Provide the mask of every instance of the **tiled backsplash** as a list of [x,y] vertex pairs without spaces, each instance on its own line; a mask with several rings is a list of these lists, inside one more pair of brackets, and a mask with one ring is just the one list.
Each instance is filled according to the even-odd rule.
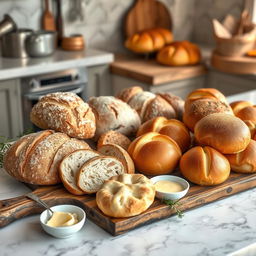
[[[83,4],[81,9],[84,17],[82,21],[79,17],[74,21],[71,21],[73,16],[71,10],[77,0],[61,0],[62,4],[62,14],[64,22],[64,35],[79,33],[83,34],[87,45],[95,48],[117,52],[124,50],[123,43],[124,40],[122,30],[123,24],[123,20],[127,12],[134,2],[134,0],[81,0]],[[211,25],[211,19],[215,17],[221,20],[228,12],[238,16],[241,11],[243,0],[161,0],[167,7],[170,12],[172,19],[174,36],[176,40],[189,39],[203,43],[213,43]],[[15,20],[20,28],[25,27],[35,29],[40,29],[41,19],[43,7],[43,1],[39,0],[0,0],[0,19],[6,13],[12,16]],[[51,1],[55,4],[55,0]]]

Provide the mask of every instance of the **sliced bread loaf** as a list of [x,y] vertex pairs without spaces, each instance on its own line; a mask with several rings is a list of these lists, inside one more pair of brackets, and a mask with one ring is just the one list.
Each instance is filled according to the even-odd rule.
[[95,193],[100,189],[104,182],[105,181],[112,177],[117,175],[124,174],[125,170],[123,164],[117,159],[113,157],[107,156],[100,156],[92,159],[86,162],[81,168],[79,172],[78,177],[77,184],[81,190],[88,194]]
[[125,170],[126,173],[133,174],[135,171],[135,169],[133,161],[128,152],[118,145],[112,144],[108,144],[101,146],[98,150],[99,152],[103,154],[103,155],[116,157],[117,159],[121,161],[124,166]]
[[77,178],[79,171],[79,170],[88,160],[101,155],[97,152],[89,149],[81,149],[73,152],[65,157],[61,162],[59,167],[59,171],[60,177],[66,189],[73,194],[77,195],[81,195],[84,194],[84,190],[83,192],[77,185]]

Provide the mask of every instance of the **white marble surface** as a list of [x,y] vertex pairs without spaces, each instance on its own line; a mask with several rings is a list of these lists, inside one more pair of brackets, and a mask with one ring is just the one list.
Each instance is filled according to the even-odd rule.
[[112,53],[107,52],[93,49],[86,49],[83,51],[69,51],[57,50],[52,56],[39,58],[8,58],[0,57],[0,80],[4,80],[8,79],[19,78],[33,75],[46,73],[58,71],[67,69],[71,68],[82,67],[87,67],[100,65],[107,64],[113,61],[114,57]]
[[[56,239],[44,233],[39,223],[39,215],[27,217],[17,221],[5,227],[0,229],[0,255],[11,256],[28,255],[26,256],[53,255],[66,255],[114,256],[118,255],[145,256],[216,256],[224,255],[235,256],[241,256],[256,255],[255,249],[256,235],[256,223],[255,219],[256,207],[256,187],[249,190],[186,212],[182,220],[175,216],[142,227],[116,237],[110,235],[90,221],[87,220],[82,230],[72,237],[67,239]],[[0,200],[24,194],[29,191],[25,186],[19,183],[9,176],[0,168]],[[244,99],[251,100],[256,103],[256,90],[249,93],[245,93],[229,97],[229,101]]]

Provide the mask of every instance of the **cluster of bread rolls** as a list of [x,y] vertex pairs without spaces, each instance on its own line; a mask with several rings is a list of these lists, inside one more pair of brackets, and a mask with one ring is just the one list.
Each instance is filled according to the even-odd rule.
[[151,29],[145,30],[139,33],[137,33],[128,38],[125,43],[126,48],[127,48],[132,51],[138,53],[150,53],[158,50],[165,46],[167,44],[171,43],[173,40],[173,36],[171,31],[167,29],[161,28],[153,28],[155,29]]
[[158,53],[156,58],[157,62],[164,65],[171,66],[178,66],[191,65],[198,64],[201,60],[201,55],[199,47],[195,44],[192,43],[188,41],[175,41],[162,48]]
[[130,87],[121,90],[116,96],[116,97],[127,103],[130,107],[137,111],[140,117],[142,123],[155,117],[159,116],[163,116],[169,119],[173,118],[177,119],[181,119],[183,114],[184,108],[184,102],[181,98],[170,93],[152,93],[144,90],[138,86]]

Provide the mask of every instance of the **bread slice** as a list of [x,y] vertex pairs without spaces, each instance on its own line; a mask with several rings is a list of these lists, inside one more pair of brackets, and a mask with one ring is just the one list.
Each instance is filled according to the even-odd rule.
[[66,156],[61,162],[59,168],[59,174],[64,186],[67,190],[73,194],[77,195],[81,195],[84,194],[84,190],[83,192],[77,185],[77,175],[81,166],[83,166],[88,160],[101,155],[97,152],[89,149],[81,149],[73,152]]
[[81,190],[88,194],[95,193],[100,189],[104,182],[105,181],[112,177],[117,175],[124,174],[125,170],[123,164],[117,159],[113,157],[107,156],[100,156],[92,159],[86,162],[81,168],[79,172],[78,177],[77,184]]
[[99,150],[103,145],[110,144],[115,144],[120,146],[126,150],[127,150],[131,142],[129,138],[126,136],[116,131],[111,130],[109,131],[104,133],[99,137],[97,145],[97,149]]
[[116,157],[117,159],[121,161],[124,166],[125,170],[126,173],[133,174],[135,171],[135,169],[133,161],[128,152],[121,147],[117,145],[113,144],[106,144],[99,148],[98,151],[103,154],[103,155]]

